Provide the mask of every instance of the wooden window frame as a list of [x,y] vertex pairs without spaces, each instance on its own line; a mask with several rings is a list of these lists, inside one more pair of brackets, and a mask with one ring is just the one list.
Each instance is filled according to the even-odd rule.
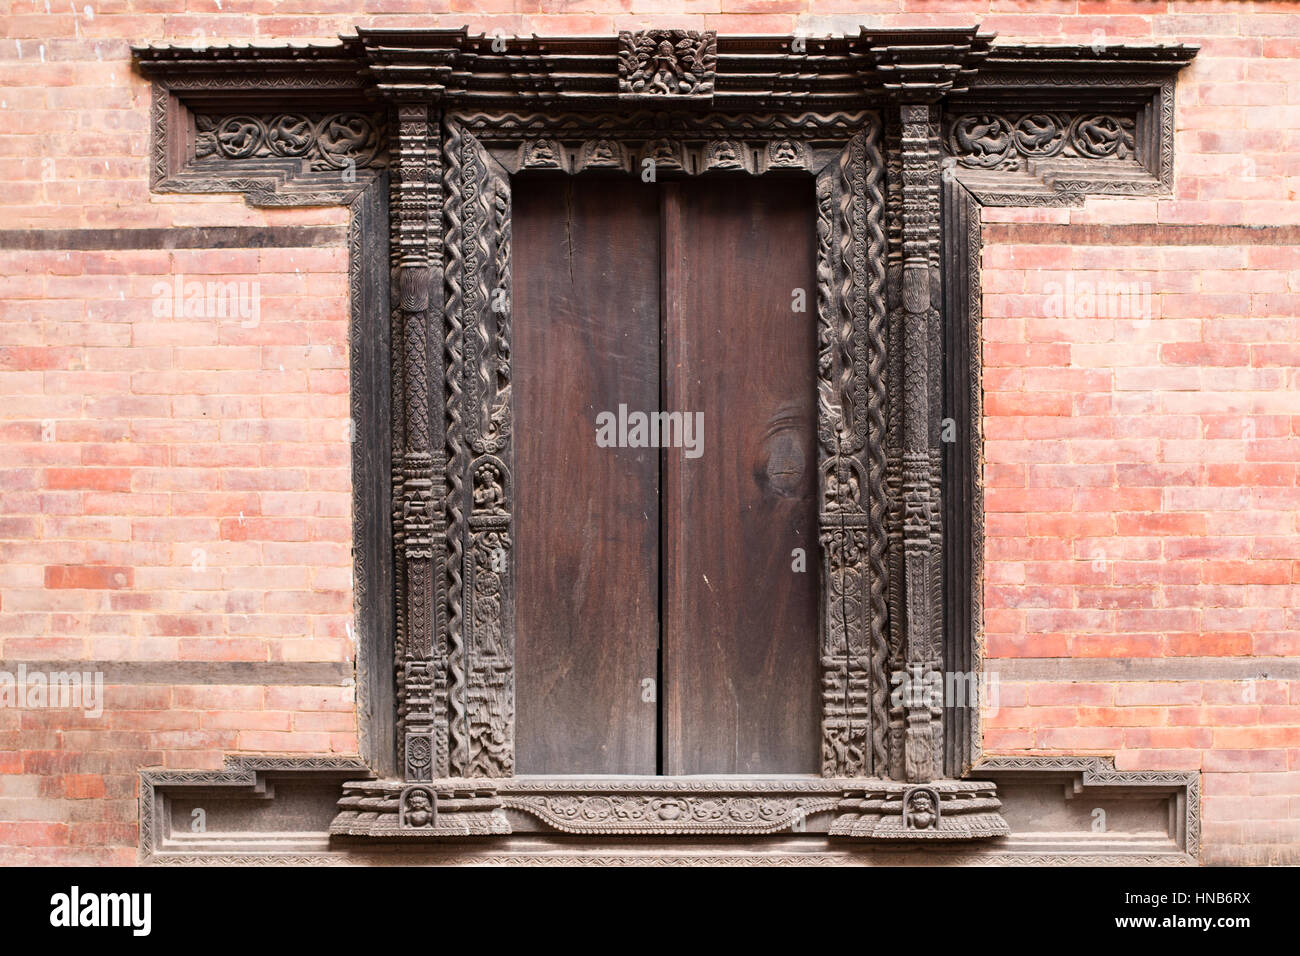
[[[1063,205],[1093,194],[1163,194],[1172,184],[1173,77],[1195,48],[991,47],[992,37],[975,28],[872,31],[841,38],[720,38],[709,32],[646,30],[613,38],[516,38],[497,56],[490,40],[459,30],[365,30],[335,46],[271,48],[136,48],[136,65],[154,79],[153,189],[162,192],[238,190],[260,205],[351,204],[350,255],[359,712],[362,754],[374,777],[345,784],[333,833],[340,837],[424,840],[540,829],[579,834],[765,834],[806,829],[869,839],[976,839],[1006,834],[993,782],[967,779],[979,755],[978,710],[934,707],[919,693],[893,704],[890,692],[903,674],[926,687],[937,674],[980,671],[981,554],[978,245],[980,204]],[[717,169],[760,176],[775,164],[816,177],[818,214],[817,303],[823,694],[822,777],[541,779],[512,775],[512,580],[482,559],[509,546],[512,518],[508,315],[491,314],[491,293],[509,289],[509,174],[545,167],[572,174],[608,160],[631,172],[644,157],[678,165],[687,175]],[[213,143],[212,128],[245,119],[257,146],[242,156]],[[305,151],[269,134],[313,110]],[[505,507],[477,511],[473,488],[496,475]],[[1029,116],[1051,127],[1051,154],[1017,135]],[[1119,132],[1123,155],[1088,144],[1081,125]],[[738,167],[718,166],[718,142],[740,143]],[[945,450],[945,420],[957,422],[959,451]]]

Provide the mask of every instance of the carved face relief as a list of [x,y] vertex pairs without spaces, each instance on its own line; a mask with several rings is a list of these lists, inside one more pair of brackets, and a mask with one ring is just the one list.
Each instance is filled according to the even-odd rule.
[[422,787],[414,787],[406,790],[401,797],[402,825],[406,827],[417,828],[427,828],[432,826],[436,814],[434,797],[429,789]]
[[936,826],[938,821],[938,811],[934,795],[930,788],[914,788],[907,791],[904,796],[903,816],[906,827],[910,829],[929,829]]

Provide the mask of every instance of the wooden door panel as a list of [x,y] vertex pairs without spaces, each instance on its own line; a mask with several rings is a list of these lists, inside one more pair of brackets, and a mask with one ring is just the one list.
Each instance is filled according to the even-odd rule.
[[[815,416],[815,210],[812,183],[802,179],[705,178],[664,186],[664,215],[665,401],[667,409],[704,413],[703,455],[691,460],[678,448],[663,451],[664,519],[663,695],[665,706],[664,772],[671,774],[817,772],[819,765],[817,542]],[[794,289],[804,289],[807,311],[792,312]],[[794,549],[803,549],[805,571],[794,571]]]
[[514,185],[514,336],[517,493],[517,687],[516,764],[518,773],[655,773],[658,717],[652,693],[643,701],[643,681],[657,677],[659,561],[658,464],[654,448],[597,448],[595,419],[600,411],[659,407],[659,216],[655,188],[637,180],[564,176],[544,179],[518,177]]

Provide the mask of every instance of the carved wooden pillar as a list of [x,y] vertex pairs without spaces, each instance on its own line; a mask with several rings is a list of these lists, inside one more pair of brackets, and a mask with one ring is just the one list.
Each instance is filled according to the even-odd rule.
[[940,162],[936,108],[925,104],[904,104],[899,107],[902,197],[901,323],[902,327],[902,509],[905,651],[900,685],[904,722],[904,775],[909,782],[927,782],[943,774],[943,701],[941,588],[938,423],[934,399],[938,384],[936,380],[940,281],[938,255]]
[[404,436],[401,465],[399,538],[405,583],[400,670],[402,682],[400,709],[403,777],[410,782],[428,781],[446,773],[446,683],[445,650],[439,637],[444,631],[444,568],[446,556],[446,522],[441,506],[445,493],[442,415],[433,413],[432,395],[442,395],[441,363],[429,361],[441,308],[442,269],[439,129],[428,101],[399,105],[396,109],[394,208],[397,304],[396,319],[402,344]]

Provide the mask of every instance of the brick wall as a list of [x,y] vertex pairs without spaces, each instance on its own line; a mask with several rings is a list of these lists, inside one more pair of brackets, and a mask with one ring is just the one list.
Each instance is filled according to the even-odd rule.
[[[1203,51],[1178,84],[1177,194],[1167,199],[1096,200],[1071,211],[988,210],[984,272],[988,535],[986,613],[989,666],[1003,674],[999,712],[987,720],[986,750],[1115,754],[1119,767],[1205,770],[1205,860],[1300,860],[1300,683],[1269,675],[1300,650],[1300,398],[1300,255],[1288,233],[1205,232],[1191,244],[1179,226],[1300,225],[1300,13],[1287,3],[1001,0],[571,0],[223,0],[91,0],[48,14],[45,0],[0,3],[0,230],[343,224],[343,209],[253,210],[237,197],[150,195],[147,177],[148,87],[129,67],[129,43],[332,38],[358,25],[459,26],[510,33],[602,33],[649,23],[759,34],[981,22],[1005,39],[1041,42],[1197,42]],[[355,752],[351,662],[345,250],[340,246],[211,252],[74,248],[0,254],[0,654],[5,668],[82,660],[144,663],[108,671],[104,717],[0,708],[0,862],[132,861],[139,767],[216,768],[225,752]],[[257,282],[258,318],[159,316],[160,281]],[[1080,305],[1081,281],[1136,289],[1141,312],[1113,315]],[[280,664],[283,686],[238,679],[238,662]],[[1087,243],[1058,231],[1091,226]]]

